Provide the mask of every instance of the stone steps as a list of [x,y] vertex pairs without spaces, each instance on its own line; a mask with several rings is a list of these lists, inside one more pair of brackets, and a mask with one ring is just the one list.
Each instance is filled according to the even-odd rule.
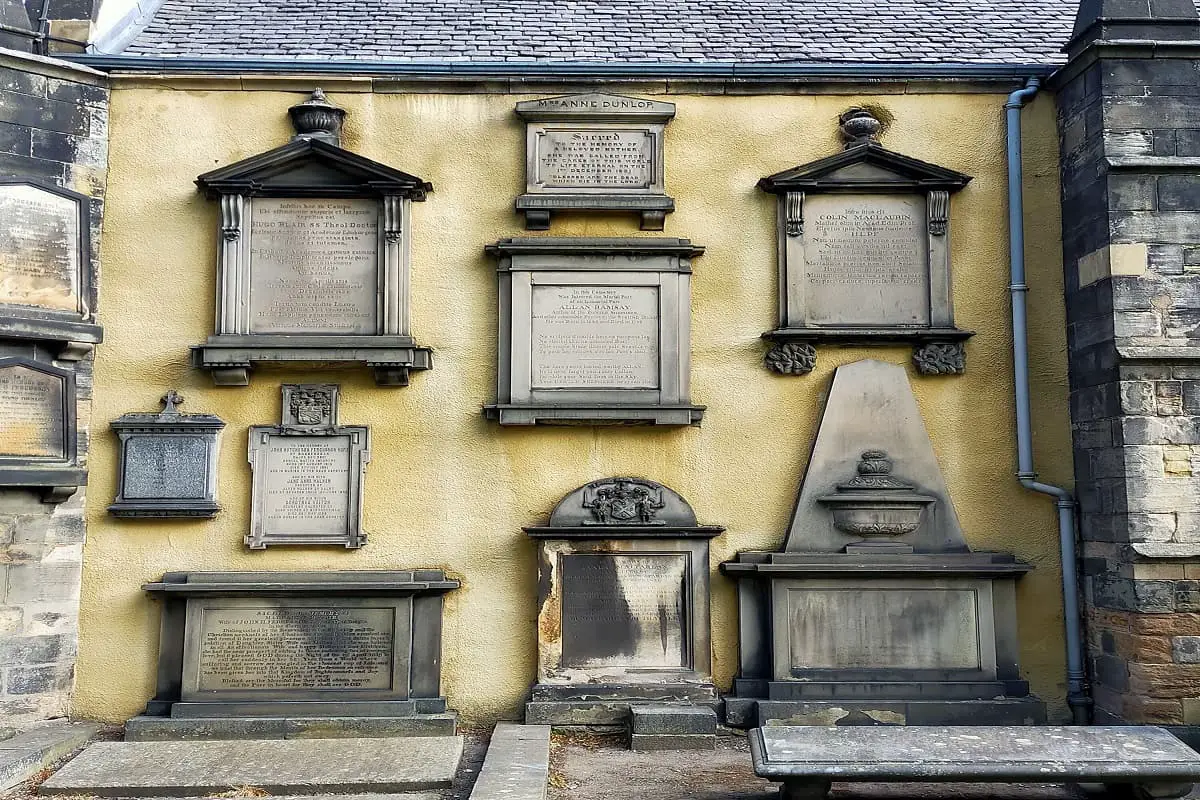
[[206,741],[99,742],[92,745],[43,783],[39,792],[44,795],[84,795],[131,798],[166,797],[200,797],[226,792],[233,787],[255,787],[274,795],[356,794],[417,792],[451,787],[463,750],[462,737],[399,737],[385,738]]
[[687,750],[715,750],[716,740],[717,716],[714,709],[704,706],[654,705],[639,705],[631,707],[631,725],[630,746],[635,751]]

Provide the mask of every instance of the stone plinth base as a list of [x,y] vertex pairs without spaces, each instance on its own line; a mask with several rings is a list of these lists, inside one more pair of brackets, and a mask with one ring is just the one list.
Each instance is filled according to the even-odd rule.
[[526,703],[526,724],[539,724],[557,727],[631,727],[633,708],[645,706],[686,709],[694,708],[715,709],[720,702],[714,685],[707,683],[666,683],[662,684],[567,686],[540,684],[534,687],[532,702]]
[[125,741],[218,740],[266,740],[332,738],[382,738],[420,736],[455,736],[457,724],[457,712],[417,714],[406,716],[306,717],[184,718],[139,716],[126,721]]
[[864,726],[890,725],[894,726],[957,725],[1040,725],[1046,723],[1046,706],[1042,700],[1032,697],[965,700],[905,700],[869,701],[860,700],[800,701],[783,701],[732,697],[726,699],[726,718],[730,726],[751,728],[771,725]]

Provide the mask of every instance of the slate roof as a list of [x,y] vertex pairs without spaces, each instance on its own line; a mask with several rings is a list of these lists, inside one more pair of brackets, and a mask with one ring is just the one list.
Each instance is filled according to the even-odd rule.
[[156,14],[123,53],[162,56],[324,58],[395,61],[514,62],[726,62],[759,63],[866,61],[973,64],[1052,64],[1064,60],[1060,51],[1069,36],[1078,0],[163,0]]

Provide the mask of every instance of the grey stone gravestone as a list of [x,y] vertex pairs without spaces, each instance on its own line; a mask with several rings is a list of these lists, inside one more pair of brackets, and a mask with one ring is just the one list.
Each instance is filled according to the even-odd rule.
[[769,369],[785,374],[805,374],[815,366],[817,343],[912,342],[915,364],[922,374],[956,374],[965,371],[964,341],[973,333],[955,327],[950,270],[950,196],[967,185],[971,177],[887,150],[873,140],[882,125],[863,109],[853,109],[842,116],[842,132],[847,141],[845,152],[763,178],[758,187],[778,195],[779,327],[763,336],[774,344],[764,360]]
[[76,386],[74,372],[45,362],[23,357],[2,357],[0,361],[0,486],[40,489],[46,502],[63,502],[86,482],[86,472],[77,464]]
[[284,385],[281,423],[277,426],[251,426],[249,433],[248,456],[252,471],[251,531],[244,540],[251,549],[263,549],[271,545],[338,545],[353,549],[365,545],[366,535],[362,530],[363,479],[370,456],[370,433],[366,426],[343,426],[338,424],[338,385]]
[[219,436],[226,423],[215,416],[206,414],[182,414],[177,409],[184,399],[172,390],[163,398],[164,408],[159,414],[128,413],[110,423],[110,428],[118,434],[121,443],[117,497],[107,510],[116,517],[182,517],[211,518],[220,510],[217,500],[217,463]]
[[255,363],[286,362],[316,366],[351,362],[372,368],[378,385],[407,386],[410,371],[431,368],[431,350],[415,344],[409,326],[410,203],[423,200],[433,186],[418,178],[342,149],[339,138],[344,111],[328,103],[319,89],[310,100],[289,110],[298,134],[289,144],[200,176],[196,183],[221,206],[216,331],[206,343],[192,348],[194,365],[210,371],[217,385],[246,385]]
[[[398,571],[172,573],[142,588],[163,601],[157,693],[143,717],[131,722],[135,738],[167,738],[153,735],[158,728],[181,739],[196,731],[215,738],[274,738],[321,734],[311,719],[339,718],[325,725],[326,736],[357,730],[380,736],[454,732],[454,717],[440,693],[440,658],[443,594],[460,586],[439,570]],[[371,723],[392,720],[387,726]]]
[[740,665],[733,698],[727,698],[727,716],[736,724],[1027,724],[1045,720],[1045,704],[1030,695],[1017,663],[1015,584],[1032,566],[1003,553],[970,552],[903,366],[864,360],[837,369],[782,552],[743,552],[720,568],[738,582]]
[[704,250],[683,239],[518,238],[502,240],[487,250],[498,259],[500,326],[497,402],[485,407],[485,415],[505,426],[585,422],[684,425],[699,422],[705,408],[690,403],[690,261]]
[[537,543],[539,568],[538,683],[525,713],[529,724],[622,724],[628,721],[630,704],[649,701],[710,702],[717,698],[710,678],[708,541],[725,529],[698,525],[693,511],[682,497],[662,484],[635,478],[613,478],[592,482],[568,494],[554,509],[548,524],[524,529]]
[[665,194],[663,138],[666,124],[675,116],[675,104],[601,93],[591,93],[518,102],[516,111],[527,123],[527,191],[516,200],[516,208],[525,215],[528,230],[548,230],[553,210],[603,210],[640,212],[642,230],[663,230],[665,215],[674,210],[674,201]]
[[53,349],[58,360],[75,361],[85,356],[102,338],[102,329],[94,322],[95,295],[91,279],[90,198],[77,192],[30,180],[0,178],[0,256],[0,335],[42,343]]

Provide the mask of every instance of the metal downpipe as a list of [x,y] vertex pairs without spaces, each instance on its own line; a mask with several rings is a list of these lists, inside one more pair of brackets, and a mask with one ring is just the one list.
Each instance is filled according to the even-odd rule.
[[1059,537],[1066,639],[1068,702],[1075,725],[1090,724],[1092,701],[1086,689],[1077,569],[1076,518],[1074,497],[1063,488],[1039,482],[1033,464],[1032,425],[1029,373],[1026,297],[1028,290],[1025,271],[1021,113],[1023,108],[1040,90],[1039,78],[1030,78],[1025,88],[1011,93],[1006,103],[1010,257],[1010,291],[1012,311],[1013,349],[1018,455],[1018,479],[1023,488],[1055,498],[1058,511]]

